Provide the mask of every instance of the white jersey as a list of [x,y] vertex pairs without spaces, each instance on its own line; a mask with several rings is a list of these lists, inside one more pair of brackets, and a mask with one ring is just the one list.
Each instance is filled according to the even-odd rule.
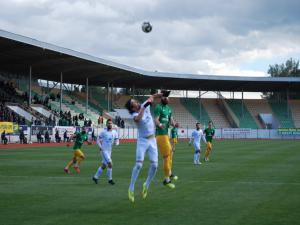
[[[149,105],[145,110],[143,116],[139,122],[136,122],[138,130],[138,137],[145,138],[155,134],[155,127],[153,119],[151,114],[150,107]],[[132,115],[133,120],[138,114],[139,113],[135,112]],[[145,102],[140,106],[143,107],[146,102]]]
[[200,130],[195,130],[192,132],[190,142],[194,141],[192,142],[195,144],[200,144],[201,139],[205,142],[206,142],[204,134],[202,130],[203,129],[198,129]]
[[100,133],[97,139],[97,145],[104,151],[111,151],[114,143],[117,145],[119,144],[119,140],[117,131],[115,130],[111,130],[109,131],[106,129]]

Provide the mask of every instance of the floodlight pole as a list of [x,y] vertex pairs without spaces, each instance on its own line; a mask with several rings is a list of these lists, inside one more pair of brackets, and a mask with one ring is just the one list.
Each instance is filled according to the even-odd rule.
[[61,71],[60,78],[60,110],[59,114],[62,110],[62,100],[63,96],[62,87],[63,78],[63,74]]
[[29,102],[28,100],[29,107],[31,105],[32,93],[32,85],[31,87],[32,79],[32,68],[30,65],[29,70]]
[[89,80],[87,76],[86,81],[86,109],[85,110],[87,115],[88,111],[88,105],[89,91]]

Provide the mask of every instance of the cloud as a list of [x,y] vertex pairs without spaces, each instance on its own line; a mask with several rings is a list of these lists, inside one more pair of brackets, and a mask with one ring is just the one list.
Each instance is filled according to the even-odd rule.
[[[231,0],[227,1],[213,0],[191,0],[187,1],[173,0],[133,0],[129,2],[125,0],[85,0],[14,0],[8,1],[0,0],[0,27],[3,29],[69,48],[128,65],[152,71],[162,71],[183,73],[236,75],[265,76],[269,63],[282,63],[275,60],[296,56],[300,59],[300,16],[299,12],[300,4],[299,0],[289,0],[285,1],[275,0]],[[143,21],[150,21],[153,25],[153,31],[147,35],[141,31],[141,25]],[[245,68],[245,64],[256,65],[253,69]]]

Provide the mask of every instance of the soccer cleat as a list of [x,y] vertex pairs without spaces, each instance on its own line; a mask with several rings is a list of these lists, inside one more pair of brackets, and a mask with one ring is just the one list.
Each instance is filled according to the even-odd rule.
[[68,174],[71,174],[70,170],[68,168],[64,168],[64,172]]
[[203,164],[199,161],[196,163],[199,165]]
[[115,182],[112,180],[110,180],[107,182],[111,185],[115,185]]
[[74,166],[75,171],[79,174],[80,173],[80,169],[79,166]]
[[128,197],[131,202],[134,203],[134,192],[129,190],[128,191]]
[[178,176],[171,174],[170,178],[173,182],[173,180],[176,181],[178,180]]
[[163,183],[163,185],[171,189],[174,189],[175,187],[176,186],[172,183],[170,182],[172,181],[168,181],[164,180]]
[[96,184],[98,184],[98,179],[93,176],[92,179],[95,183]]
[[197,165],[198,164],[196,160],[194,160],[194,165]]
[[148,188],[146,187],[146,183],[143,184],[142,194],[142,198],[145,199],[147,196]]
[[209,162],[209,158],[207,157],[205,157],[205,162]]

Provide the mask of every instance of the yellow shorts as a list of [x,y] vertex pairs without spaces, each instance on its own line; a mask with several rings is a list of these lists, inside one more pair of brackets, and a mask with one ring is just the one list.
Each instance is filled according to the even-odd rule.
[[172,138],[172,140],[173,144],[177,144],[178,143],[178,139],[176,138]]
[[170,145],[170,140],[168,135],[158,135],[157,137],[156,135],[157,144],[160,151],[163,156],[169,156],[172,150],[171,143]]
[[84,158],[85,156],[83,152],[79,149],[75,150],[74,149],[74,153],[73,157],[76,158]]
[[212,143],[211,142],[207,142],[207,148],[210,150],[212,150]]

